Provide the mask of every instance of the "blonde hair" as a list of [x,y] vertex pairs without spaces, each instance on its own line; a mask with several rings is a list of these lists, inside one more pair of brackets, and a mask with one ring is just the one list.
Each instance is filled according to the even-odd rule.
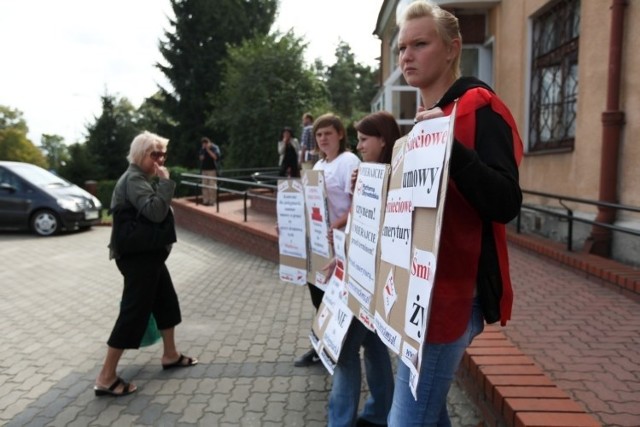
[[141,165],[142,162],[147,153],[156,149],[163,151],[165,151],[168,144],[169,140],[153,133],[144,130],[144,132],[136,136],[133,140],[130,146],[130,150],[127,159],[131,165],[132,164]]
[[[397,19],[397,25],[402,26],[406,21],[427,17],[432,18],[436,25],[436,32],[446,46],[451,46],[454,39],[459,39],[462,46],[462,39],[458,19],[453,14],[426,0],[417,0],[407,6],[406,8]],[[455,80],[461,76],[460,66],[461,56],[461,48],[451,65],[451,71]]]

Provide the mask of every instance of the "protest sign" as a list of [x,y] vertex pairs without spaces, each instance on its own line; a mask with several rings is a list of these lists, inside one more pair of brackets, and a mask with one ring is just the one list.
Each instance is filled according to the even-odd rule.
[[303,187],[299,179],[278,180],[277,205],[277,214],[279,253],[280,262],[279,269],[280,280],[298,285],[305,285],[307,281],[307,239]]
[[329,241],[328,235],[330,226],[324,175],[323,171],[315,170],[303,170],[302,181],[304,191],[305,209],[309,243],[309,261],[307,275],[307,281],[325,291],[328,278],[326,273],[322,269],[333,259],[333,249]]
[[352,320],[353,316],[347,305],[348,298],[345,281],[346,256],[345,251],[345,233],[339,230],[334,230],[335,267],[329,279],[324,296],[313,323],[310,338],[313,346],[327,370],[332,374],[339,357],[345,337]]
[[449,173],[448,168],[452,143],[455,107],[451,116],[419,122],[408,135],[395,143],[392,159],[391,176],[381,236],[381,260],[376,278],[376,291],[374,321],[375,330],[381,339],[411,369],[410,385],[415,396],[421,361],[421,348],[425,340],[432,292],[435,279],[440,235]]
[[379,245],[381,225],[384,214],[383,210],[385,205],[389,176],[391,169],[389,165],[368,162],[360,164],[354,190],[350,214],[350,220],[348,237],[347,272],[347,284],[349,292],[349,308],[365,326],[372,330],[372,315],[374,308],[376,281],[379,259]]

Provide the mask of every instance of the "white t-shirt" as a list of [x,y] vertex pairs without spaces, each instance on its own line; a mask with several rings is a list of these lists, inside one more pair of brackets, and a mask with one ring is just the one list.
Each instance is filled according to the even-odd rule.
[[349,210],[351,203],[351,178],[353,170],[358,168],[360,160],[356,155],[351,152],[345,151],[329,162],[322,159],[315,163],[313,170],[324,170],[325,184],[328,200],[329,218],[331,223],[344,215]]

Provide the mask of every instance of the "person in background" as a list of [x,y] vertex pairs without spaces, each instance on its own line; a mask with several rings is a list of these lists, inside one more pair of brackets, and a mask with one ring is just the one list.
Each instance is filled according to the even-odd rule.
[[[387,418],[392,402],[394,386],[393,372],[388,350],[386,346],[375,333],[366,328],[358,319],[354,317],[347,332],[338,361],[334,369],[332,388],[330,392],[328,409],[329,427],[346,426],[383,426],[387,424]],[[358,143],[357,148],[364,162],[391,163],[394,142],[400,138],[400,130],[394,117],[389,112],[381,111],[367,115],[353,126],[357,131]],[[358,415],[358,407],[360,398],[362,377],[360,355],[360,347],[364,348],[365,369],[370,395],[364,405],[362,412]],[[356,182],[357,170],[352,176],[352,182]]]
[[318,160],[318,156],[316,148],[315,138],[313,135],[313,124],[314,120],[312,115],[309,113],[305,113],[302,118],[302,122],[301,145],[299,162],[302,169],[312,169],[314,164]]
[[[313,170],[324,170],[325,185],[329,215],[330,227],[330,234],[335,229],[344,229],[347,219],[351,202],[351,176],[353,171],[358,168],[360,161],[358,157],[347,149],[346,131],[340,118],[333,114],[329,113],[321,116],[313,123],[313,134],[320,152],[320,160],[314,165]],[[303,367],[318,363],[320,359],[313,348],[295,360],[294,366]],[[308,283],[312,303],[317,311],[322,301],[324,292],[314,284]]]
[[217,182],[215,179],[218,174],[218,161],[220,157],[220,148],[207,137],[203,137],[201,140],[201,148],[199,153],[199,157],[201,168],[201,173],[204,177],[202,180],[202,191],[203,205],[208,206],[213,206],[217,201]]
[[[198,363],[197,359],[185,356],[177,350],[174,337],[175,326],[181,322],[181,314],[178,299],[168,270],[165,262],[171,250],[171,246],[155,251],[121,255],[115,249],[113,232],[110,244],[110,259],[115,259],[116,264],[124,279],[124,285],[119,315],[109,338],[106,358],[95,382],[94,391],[96,396],[111,396],[116,397],[131,394],[137,390],[136,386],[126,382],[117,375],[117,366],[125,349],[138,349],[152,313],[162,336],[163,343],[162,368],[167,369],[193,366]],[[152,222],[161,222],[168,215],[176,184],[169,177],[169,173],[164,164],[166,157],[168,140],[152,133],[145,132],[135,137],[131,144],[128,159],[130,165],[117,182],[112,195],[111,208],[130,202],[140,213]],[[157,184],[152,180],[157,177]]]
[[293,137],[293,133],[291,127],[285,127],[282,131],[280,140],[277,146],[279,157],[279,176],[284,177],[300,177],[300,171],[298,161],[300,145],[297,139]]
[[400,15],[398,39],[399,65],[408,84],[420,90],[423,107],[417,112],[415,121],[451,114],[457,104],[448,183],[444,183],[447,193],[446,204],[444,208],[436,275],[430,307],[426,337],[422,350],[422,361],[415,400],[409,386],[410,370],[403,362],[398,363],[393,403],[388,420],[390,426],[451,426],[447,406],[447,394],[465,349],[483,329],[485,320],[489,323],[500,321],[503,326],[510,319],[513,296],[509,274],[505,229],[504,225],[517,216],[522,202],[518,168],[522,153],[522,144],[513,118],[508,109],[488,85],[475,78],[460,77],[461,36],[457,17],[429,1],[419,0],[408,5]]

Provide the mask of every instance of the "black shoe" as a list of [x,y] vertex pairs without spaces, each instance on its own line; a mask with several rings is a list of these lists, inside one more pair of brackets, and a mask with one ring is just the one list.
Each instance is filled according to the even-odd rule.
[[320,359],[315,350],[312,349],[294,361],[294,367],[305,367],[313,365],[319,363]]
[[362,418],[358,418],[356,422],[356,427],[385,427],[388,425],[386,424],[379,424],[373,423],[367,420]]

